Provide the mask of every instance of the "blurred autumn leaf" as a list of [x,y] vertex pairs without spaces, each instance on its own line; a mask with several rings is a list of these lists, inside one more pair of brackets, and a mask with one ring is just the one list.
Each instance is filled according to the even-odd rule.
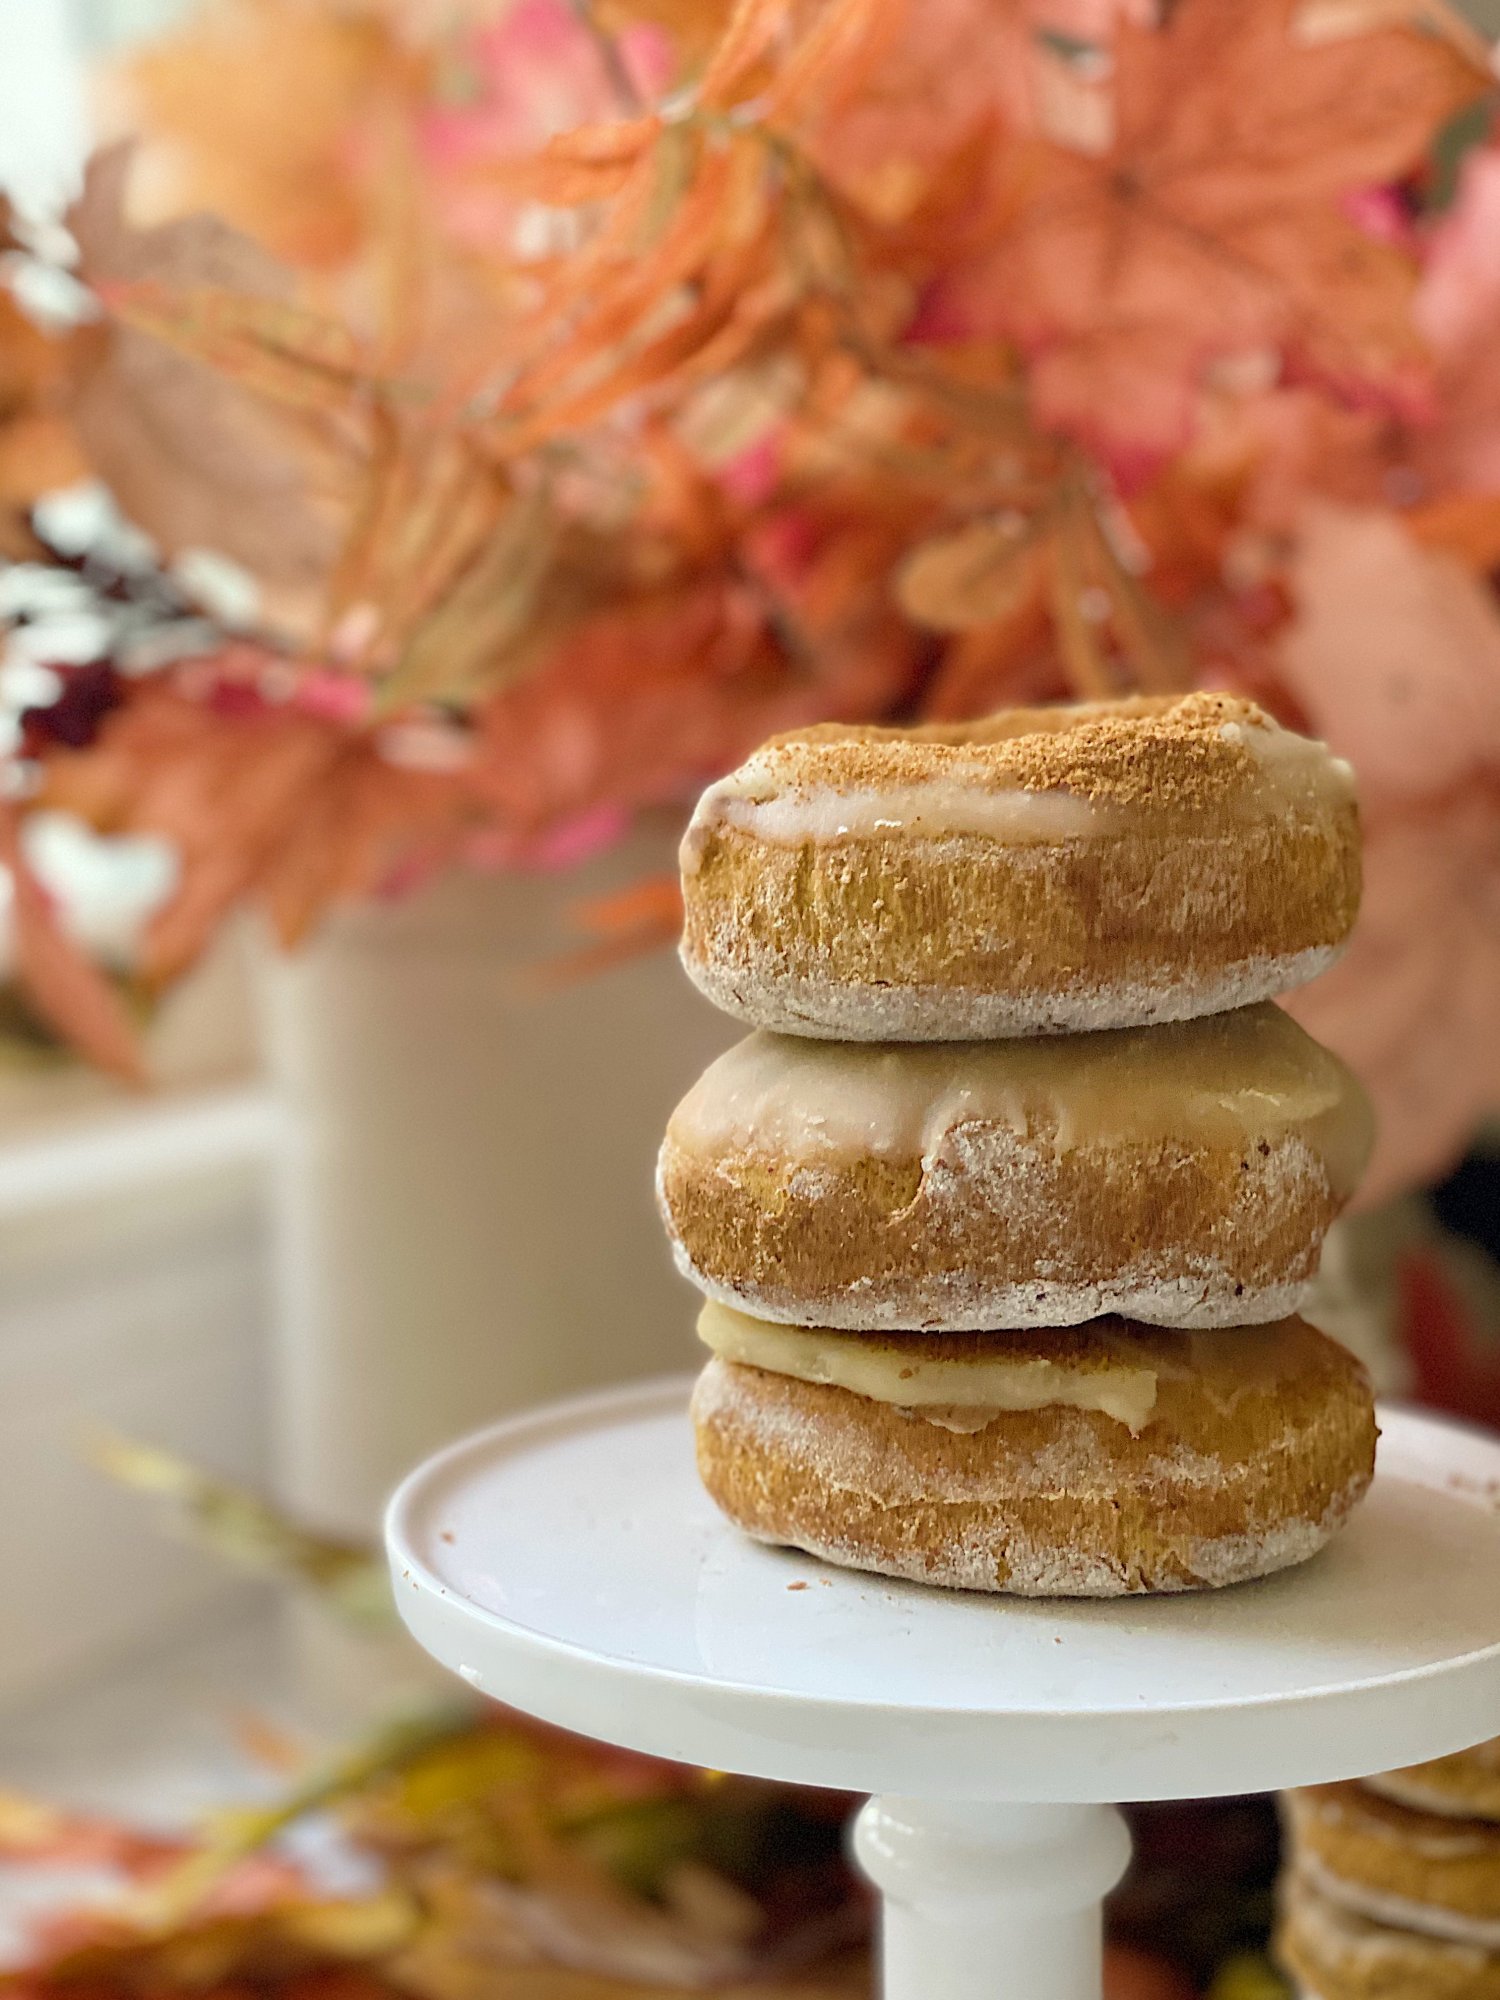
[[1297,0],[1267,0],[1227,12],[1201,0],[1185,0],[1155,29],[1122,22],[1114,38],[1108,126],[1093,152],[1041,138],[974,250],[943,275],[929,309],[945,329],[1009,334],[1033,357],[1031,379],[1037,415],[1096,445],[1127,477],[1186,444],[1191,430],[1193,388],[1210,359],[1271,350],[1331,384],[1358,378],[1366,393],[1411,410],[1421,393],[1426,355],[1411,316],[1418,270],[1407,248],[1359,226],[1341,206],[1361,190],[1397,181],[1420,162],[1436,130],[1490,87],[1483,45],[1471,34],[1429,32],[1443,8],[1349,8],[1338,22],[1319,21]]
[[[30,529],[29,516],[39,497],[87,476],[88,461],[65,417],[74,350],[71,341],[57,333],[47,334],[23,309],[11,292],[0,285],[0,562],[35,559],[44,552]],[[25,246],[17,236],[10,203],[0,194],[0,271],[8,255],[26,255]]]
[[[1389,703],[1376,704],[1387,750],[1375,752],[1356,675],[1359,588],[1318,543],[1321,506],[1373,513],[1409,549],[1461,566],[1472,616],[1453,648],[1455,585],[1407,592],[1400,618],[1413,659],[1451,648],[1450,687],[1486,674],[1500,528],[1499,163],[1489,51],[1441,0],[1007,0],[529,0],[437,10],[422,0],[224,0],[130,62],[119,102],[137,154],[102,154],[74,217],[96,321],[59,349],[80,443],[169,556],[207,544],[241,563],[261,596],[248,631],[140,676],[118,661],[117,696],[83,728],[39,712],[28,729],[19,805],[71,808],[100,830],[159,833],[182,855],[180,886],[147,935],[144,981],[176,978],[235,907],[255,901],[293,944],[339,899],[412,887],[449,866],[567,865],[646,808],[685,797],[772,731],[827,717],[970,715],[1001,704],[1207,684],[1236,688],[1376,760],[1403,742]],[[1500,915],[1471,885],[1500,865],[1487,737],[1404,797],[1366,795],[1370,895],[1353,978],[1320,986],[1320,1032],[1365,1063],[1393,1161],[1437,1162],[1461,1142],[1493,1074],[1485,1052],[1447,1065],[1452,1088],[1424,1088],[1395,1017],[1419,991],[1453,1046],[1471,1047]],[[587,972],[671,931],[668,901],[646,888],[638,907],[548,974]],[[105,995],[70,976],[30,1000],[103,1049]],[[48,362],[19,336],[19,411],[49,410]],[[1435,993],[1422,972],[1462,932],[1464,977]],[[1434,893],[1410,891],[1423,855]]]
[[309,1586],[327,1601],[332,1611],[357,1625],[378,1629],[394,1624],[388,1577],[377,1549],[310,1532],[257,1494],[214,1476],[175,1454],[126,1437],[102,1431],[89,1438],[89,1458],[101,1470],[131,1490],[166,1503],[176,1524],[225,1560],[254,1572]]
[[295,280],[264,249],[216,219],[202,214],[140,232],[125,220],[123,196],[131,149],[121,145],[94,158],[68,220],[80,250],[79,276],[112,301],[112,317],[93,330],[74,383],[72,417],[79,441],[125,514],[171,555],[187,549],[212,549],[243,565],[261,587],[261,613],[272,628],[314,631],[353,487],[351,448],[332,419],[348,406],[349,378],[331,396],[326,413],[265,396],[265,370],[220,349],[211,364],[164,335],[169,306],[205,294],[284,310],[295,294]]

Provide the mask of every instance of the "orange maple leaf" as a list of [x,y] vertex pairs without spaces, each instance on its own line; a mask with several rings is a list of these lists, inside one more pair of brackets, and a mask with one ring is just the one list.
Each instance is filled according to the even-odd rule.
[[1188,439],[1194,396],[1214,360],[1255,353],[1351,394],[1414,408],[1425,382],[1425,356],[1409,313],[1417,272],[1404,247],[1365,231],[1348,212],[1352,198],[1400,179],[1422,159],[1439,128],[1491,80],[1466,43],[1416,23],[1334,35],[1308,26],[1301,0],[1182,0],[1160,30],[1122,23],[1113,42],[1112,133],[1096,153],[1038,138],[1019,148],[988,243],[933,290],[916,330],[935,338],[993,332],[1013,338],[1031,358],[1035,410],[1042,421],[1096,445],[1126,474],[1144,469]]
[[[264,908],[280,941],[289,947],[301,941],[333,901],[375,892],[395,865],[431,848],[438,862],[452,853],[462,799],[453,777],[399,768],[382,757],[375,733],[310,714],[295,704],[262,704],[254,694],[260,670],[280,663],[245,646],[166,674],[131,681],[128,695],[86,751],[55,746],[45,761],[40,803],[75,814],[100,833],[152,833],[170,842],[179,858],[179,883],[146,929],[138,971],[149,985],[166,985],[191,967],[232,908],[256,902]],[[222,697],[239,690],[242,708],[215,703],[213,683]]]

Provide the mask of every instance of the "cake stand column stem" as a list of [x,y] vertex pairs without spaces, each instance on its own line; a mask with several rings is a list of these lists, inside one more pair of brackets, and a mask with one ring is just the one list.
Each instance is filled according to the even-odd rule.
[[1102,1899],[1123,1873],[1130,1851],[1125,1822],[1112,1807],[965,1803],[878,1797],[868,1801],[855,1822],[854,1847],[859,1864],[883,1895],[882,1948],[884,2000],[1100,2000],[1102,1989]]

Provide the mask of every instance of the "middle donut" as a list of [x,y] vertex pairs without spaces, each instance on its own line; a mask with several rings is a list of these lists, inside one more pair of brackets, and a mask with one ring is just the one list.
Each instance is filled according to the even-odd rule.
[[910,1046],[844,1045],[756,1032],[713,1064],[674,1112],[659,1162],[658,1193],[679,1266],[707,1295],[774,1321],[832,1328],[978,1330],[1070,1326],[1108,1313],[1184,1329],[1257,1324],[1293,1314],[1315,1275],[1324,1232],[1357,1186],[1372,1144],[1370,1109],[1352,1073],[1270,1003],[1178,1024],[1032,1040]]

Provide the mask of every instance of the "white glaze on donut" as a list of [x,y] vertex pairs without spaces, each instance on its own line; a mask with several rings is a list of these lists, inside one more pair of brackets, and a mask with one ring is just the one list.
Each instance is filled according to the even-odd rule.
[[705,1156],[747,1151],[810,1170],[864,1158],[919,1159],[930,1171],[966,1127],[997,1128],[1024,1142],[1044,1136],[1056,1154],[1090,1146],[1124,1146],[1168,1140],[1252,1153],[1295,1136],[1319,1159],[1336,1199],[1349,1198],[1367,1161],[1372,1134],[1368,1104],[1350,1072],[1278,1008],[1266,1005],[1184,1023],[1063,1038],[904,1046],[831,1044],[758,1032],[719,1057],[682,1101],[669,1123],[669,1141],[686,1153]]
[[874,791],[803,788],[763,789],[767,781],[753,760],[739,772],[709,790],[700,801],[679,852],[684,875],[696,872],[709,829],[730,826],[775,845],[830,844],[844,840],[906,836],[933,840],[958,835],[979,835],[1016,845],[1101,837],[1128,828],[1129,819],[1113,808],[1096,806],[1065,791],[1037,792],[988,786],[982,765],[965,766],[940,780]]

